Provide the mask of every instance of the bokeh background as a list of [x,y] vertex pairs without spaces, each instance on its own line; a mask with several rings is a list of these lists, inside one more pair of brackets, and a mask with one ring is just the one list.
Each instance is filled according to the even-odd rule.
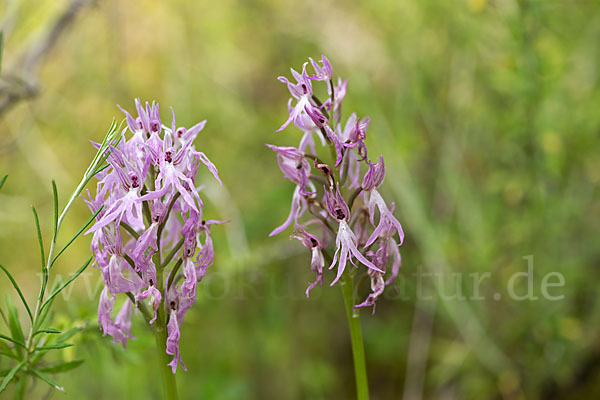
[[[100,0],[85,8],[39,65],[40,94],[0,115],[0,173],[10,176],[0,195],[0,262],[13,272],[30,300],[37,294],[39,263],[30,204],[39,208],[47,242],[51,226],[51,179],[57,180],[61,202],[73,190],[94,152],[88,140],[101,140],[112,118],[122,118],[116,103],[132,110],[134,97],[160,101],[165,119],[170,104],[184,126],[206,118],[209,123],[196,144],[218,165],[225,188],[216,187],[205,170],[207,215],[231,221],[225,228],[216,228],[216,262],[201,285],[198,304],[188,315],[182,329],[182,354],[189,371],[176,374],[182,398],[229,399],[349,399],[355,396],[350,345],[340,288],[321,287],[307,300],[302,293],[312,276],[308,256],[299,242],[266,236],[287,217],[293,186],[282,178],[273,153],[263,144],[293,145],[300,139],[297,131],[274,132],[286,117],[287,90],[275,77],[324,52],[333,63],[335,75],[350,79],[344,110],[372,117],[367,141],[371,155],[384,154],[388,171],[382,192],[397,203],[395,213],[407,232],[397,293],[391,289],[378,303],[376,315],[361,313],[372,399],[429,398],[456,399],[490,398],[585,399],[600,397],[600,292],[598,288],[600,253],[598,184],[600,180],[600,2],[584,0],[373,0],[366,2],[331,0],[130,1]],[[87,360],[78,370],[57,377],[68,393],[53,393],[40,381],[28,398],[158,399],[162,395],[151,336],[138,317],[126,352],[101,336],[94,314],[99,294],[99,271],[91,269],[75,283],[69,299],[57,301],[56,327],[87,326],[74,347],[56,353],[56,358]],[[19,56],[41,39],[69,2],[63,0],[2,0],[0,18],[5,36],[3,76],[19,73]],[[526,271],[530,254],[534,269],[532,284],[537,300],[516,301],[507,295],[508,282],[515,273]],[[55,271],[66,276],[90,255],[88,236],[71,248]],[[473,295],[472,273],[491,273],[479,290],[484,300],[454,300],[456,276],[463,278],[461,294]],[[549,272],[561,272],[566,283],[549,291],[563,299],[551,302],[541,295],[541,281]],[[90,215],[80,200],[67,219],[63,234],[73,233]],[[422,289],[435,299],[418,296],[419,273],[435,273],[443,279],[422,278]],[[527,293],[527,281],[520,277],[515,292]],[[0,283],[1,295],[13,294],[4,278]],[[361,297],[367,294],[367,281],[362,282]],[[0,370],[8,363],[0,357]]]

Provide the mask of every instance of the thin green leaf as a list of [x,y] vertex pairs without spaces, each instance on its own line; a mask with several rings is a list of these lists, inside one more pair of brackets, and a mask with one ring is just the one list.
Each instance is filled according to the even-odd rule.
[[8,174],[6,174],[1,178],[0,179],[0,189],[2,188],[4,184],[8,177]]
[[20,400],[24,399],[25,395],[25,391],[27,384],[27,375],[22,375],[19,380],[16,387],[14,397],[15,400]]
[[0,269],[2,269],[5,273],[11,282],[13,286],[17,292],[22,301],[22,302],[25,307],[31,321],[33,321],[33,317],[30,309],[18,285],[12,276],[7,269],[0,264]]
[[[12,302],[9,296],[7,296],[7,303],[9,323],[9,329],[11,333],[12,338],[16,341],[21,343],[25,343],[25,341],[23,333],[18,316],[18,313],[16,308]],[[21,355],[22,349],[18,347],[16,348],[18,355]]]
[[58,342],[63,342],[69,339],[79,332],[83,330],[85,328],[81,326],[79,327],[75,327],[68,330],[58,336],[56,340]]
[[51,386],[63,392],[65,391],[64,387],[63,387],[51,378],[38,370],[32,370],[32,373],[47,383]]
[[0,355],[1,355],[17,360],[19,360],[19,357],[16,355],[10,352],[6,351],[0,351]]
[[[4,42],[3,36],[3,32],[0,31],[0,72],[2,68],[2,64],[3,48],[3,40]],[[2,185],[0,183],[0,189]]]
[[40,371],[50,373],[60,373],[69,371],[76,368],[82,364],[85,360],[75,360],[73,361],[69,361],[67,362],[63,361],[45,366],[38,369]]
[[54,343],[56,344],[52,344],[36,347],[35,351],[43,351],[60,349],[67,348],[73,346],[73,344],[71,343]]
[[41,329],[36,331],[33,336],[35,336],[39,334],[39,333],[58,334],[63,333],[60,330],[52,328],[47,328],[45,329]]
[[1,334],[0,335],[0,339],[3,339],[11,342],[24,348],[26,347],[24,343],[24,342],[19,341],[5,335]]
[[12,380],[17,372],[25,365],[25,359],[18,364],[13,367],[5,377],[1,384],[0,385],[0,393],[5,390],[8,385]]
[[79,270],[74,273],[65,283],[55,290],[52,293],[46,300],[43,304],[41,308],[43,309],[48,306],[51,300],[56,296],[67,286],[83,272],[88,266],[91,262],[92,261],[92,257],[90,257],[82,266]]
[[10,351],[11,348],[4,342],[0,341],[0,350],[9,351]]
[[44,269],[45,263],[44,247],[43,242],[42,235],[37,212],[34,206],[32,206],[32,211],[33,211],[37,234],[40,248],[41,256],[41,261],[42,269]]
[[[49,311],[51,310],[51,305],[53,300],[51,300],[46,308],[41,309],[38,318],[36,325],[34,328],[34,330],[41,328],[48,317],[48,314],[53,314]],[[50,291],[53,292],[59,288],[60,286],[61,281],[58,280],[54,282],[53,289]],[[52,320],[52,317],[49,319]]]
[[57,234],[58,218],[58,194],[57,190],[56,183],[53,179],[52,182],[53,195],[54,213],[54,237],[55,239]]
[[67,243],[57,254],[52,261],[50,265],[51,266],[54,264],[59,257],[73,242],[94,220],[99,213],[100,213],[104,206],[101,206],[94,214],[80,229]]

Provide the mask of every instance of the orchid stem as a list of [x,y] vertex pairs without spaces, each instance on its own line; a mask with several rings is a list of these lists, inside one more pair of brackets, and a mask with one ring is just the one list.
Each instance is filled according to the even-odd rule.
[[159,366],[163,380],[163,384],[165,392],[165,400],[178,400],[178,395],[175,374],[173,374],[171,367],[168,365],[171,361],[171,357],[166,352],[167,332],[165,320],[157,319],[154,330]]
[[368,400],[369,396],[365,357],[364,346],[359,316],[359,312],[353,308],[354,302],[354,280],[349,271],[345,271],[342,276],[341,285],[344,298],[345,307],[348,320],[352,346],[354,365],[357,400]]

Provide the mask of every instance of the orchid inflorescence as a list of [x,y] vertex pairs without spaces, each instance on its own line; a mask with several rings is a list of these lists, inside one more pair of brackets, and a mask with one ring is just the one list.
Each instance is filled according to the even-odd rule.
[[[401,265],[399,248],[404,238],[402,227],[393,214],[394,204],[388,206],[377,189],[382,184],[385,174],[385,167],[382,155],[376,163],[368,158],[365,140],[370,120],[366,118],[359,119],[353,112],[342,126],[341,105],[346,94],[347,80],[338,79],[335,85],[332,76],[332,68],[328,59],[323,55],[320,61],[310,60],[315,74],[307,73],[308,62],[304,63],[301,73],[291,69],[294,82],[279,76],[279,80],[286,84],[292,96],[288,103],[289,117],[277,132],[292,124],[304,132],[297,148],[267,145],[277,153],[278,163],[285,177],[296,185],[293,195],[290,214],[283,224],[271,232],[270,236],[278,235],[292,225],[294,231],[292,238],[298,239],[312,253],[311,268],[317,279],[307,287],[306,296],[318,284],[322,285],[326,257],[331,270],[337,265],[337,274],[331,285],[335,284],[343,276],[348,261],[356,267],[363,265],[371,279],[372,294],[354,308],[373,306],[386,287],[395,281]],[[328,98],[322,102],[313,91],[313,83],[323,82],[327,88]],[[329,147],[331,161],[326,163],[318,156],[316,142],[320,142],[323,147]],[[332,258],[327,251],[327,245],[335,238],[335,250]],[[366,172],[361,176],[361,164],[366,166]],[[385,267],[391,260],[391,270]],[[308,210],[309,217],[301,220]]]
[[[148,323],[156,329],[167,329],[166,354],[174,356],[170,364],[174,374],[179,363],[183,365],[179,351],[180,325],[187,310],[195,303],[197,283],[201,281],[214,259],[210,227],[220,221],[203,219],[203,205],[195,180],[200,163],[204,164],[221,184],[217,169],[204,153],[196,150],[193,143],[207,121],[201,122],[188,129],[176,125],[173,109],[171,127],[161,124],[158,104],[142,104],[136,99],[137,118],[123,110],[128,125],[121,133],[120,141],[109,148],[108,167],[96,176],[99,180],[95,197],[88,192],[87,205],[96,214],[96,222],[87,233],[93,233],[92,248],[95,258],[95,266],[100,268],[104,284],[98,311],[98,319],[103,331],[125,346],[128,338],[133,339],[130,328],[134,305],[140,309]],[[114,319],[112,315],[116,297],[120,292],[128,296]]]

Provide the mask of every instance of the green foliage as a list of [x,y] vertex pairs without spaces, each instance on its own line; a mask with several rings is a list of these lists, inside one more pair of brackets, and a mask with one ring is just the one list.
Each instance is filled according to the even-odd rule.
[[[6,314],[1,310],[9,328],[10,336],[0,334],[1,341],[0,354],[15,360],[15,365],[10,369],[0,370],[3,379],[0,392],[5,390],[9,383],[16,379],[15,393],[17,398],[22,398],[26,390],[28,376],[42,380],[57,390],[64,391],[63,387],[47,374],[52,374],[70,371],[81,365],[82,361],[72,361],[62,360],[52,363],[44,363],[44,356],[54,350],[61,350],[74,346],[68,340],[81,331],[81,327],[74,327],[64,332],[58,329],[44,326],[50,312],[54,299],[78,277],[84,272],[91,262],[92,257],[88,258],[79,269],[63,282],[56,282],[47,296],[47,286],[51,268],[57,260],[91,223],[97,215],[97,213],[84,224],[66,243],[58,253],[54,254],[61,224],[68,210],[92,177],[104,168],[109,144],[116,145],[118,141],[117,133],[120,127],[113,121],[91,164],[86,171],[82,180],[59,214],[58,193],[56,182],[52,180],[53,206],[53,230],[51,243],[47,256],[44,250],[43,236],[39,218],[36,208],[32,207],[41,259],[42,271],[42,283],[33,314],[20,287],[12,275],[4,266],[0,266],[19,296],[28,314],[30,325],[27,337],[18,316],[18,312],[9,295],[6,299]],[[6,179],[5,175],[0,181],[0,189]]]
[[[2,69],[3,51],[4,49],[4,35],[2,31],[0,31],[0,71],[1,73]],[[0,188],[1,188],[3,181],[4,180],[0,180]],[[6,177],[2,178],[5,179],[5,178]]]

